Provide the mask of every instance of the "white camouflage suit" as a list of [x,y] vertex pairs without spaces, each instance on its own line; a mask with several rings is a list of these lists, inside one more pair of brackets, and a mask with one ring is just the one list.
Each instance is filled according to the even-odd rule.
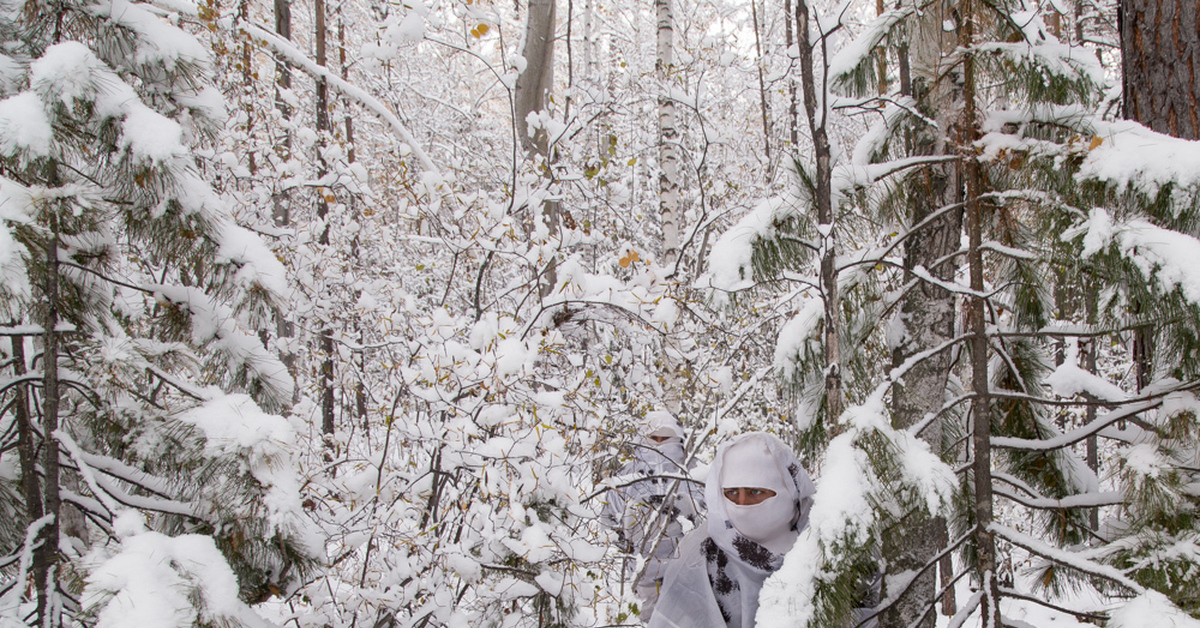
[[[731,439],[719,447],[707,475],[706,496],[709,509],[707,523],[688,535],[680,544],[678,560],[673,561],[665,576],[656,612],[649,622],[649,628],[754,628],[760,593],[766,578],[781,567],[785,555],[808,524],[816,486],[791,449],[772,435],[754,431]],[[739,505],[725,498],[725,489],[753,487],[773,490],[775,495],[755,505]],[[873,582],[865,582],[859,620],[870,616],[878,594],[879,581],[877,575]],[[863,624],[863,628],[878,628],[877,618],[872,617]]]
[[[618,487],[610,491],[600,519],[607,527],[616,530],[627,553],[645,558],[641,577],[635,584],[635,591],[642,602],[640,614],[644,621],[652,615],[666,566],[678,554],[678,542],[683,536],[686,521],[689,528],[701,519],[704,508],[704,496],[698,484],[681,478],[689,474],[684,464],[683,429],[668,412],[652,412],[647,418],[647,423],[634,445],[634,458],[622,466],[617,475]],[[628,576],[637,577],[638,561],[629,560],[626,564]],[[659,443],[650,437],[656,436],[667,439]]]
[[[760,431],[735,437],[719,447],[707,476],[706,495],[709,508],[707,524],[688,535],[680,545],[680,555],[667,571],[656,612],[649,622],[650,628],[753,628],[763,581],[782,565],[784,555],[807,524],[815,488],[807,472],[790,449],[775,437]],[[738,506],[724,497],[724,488],[753,487],[773,490],[776,495],[754,506]]]

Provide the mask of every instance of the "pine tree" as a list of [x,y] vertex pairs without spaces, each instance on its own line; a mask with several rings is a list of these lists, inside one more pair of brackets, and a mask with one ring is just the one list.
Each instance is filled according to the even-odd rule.
[[[1157,391],[1179,401],[1137,421],[1137,445],[1119,444],[1125,492],[1103,493],[1097,476],[1071,447],[1108,426],[1159,405],[1155,394],[1117,395],[1098,378],[1081,374],[1075,355],[1053,370],[1054,349],[1064,336],[1117,334],[1130,327],[1129,304],[1151,303],[1136,320],[1154,322],[1180,355],[1188,355],[1194,320],[1186,283],[1173,267],[1172,251],[1192,250],[1188,231],[1195,205],[1171,189],[1191,179],[1152,168],[1135,177],[1107,160],[1106,151],[1137,131],[1104,121],[1103,75],[1090,52],[1059,43],[1028,2],[954,2],[937,11],[928,3],[902,3],[859,33],[857,40],[826,61],[834,89],[879,120],[846,157],[832,197],[838,200],[843,237],[885,241],[887,246],[840,260],[841,284],[858,291],[869,285],[851,270],[867,264],[906,270],[880,276],[892,295],[883,310],[900,309],[918,292],[949,291],[950,325],[936,325],[943,338],[903,351],[878,387],[847,386],[850,407],[841,417],[821,416],[822,486],[832,485],[828,503],[818,491],[812,528],[786,562],[778,583],[765,589],[764,610],[779,602],[814,626],[843,622],[854,604],[861,561],[884,533],[909,535],[922,513],[947,517],[953,539],[943,552],[931,547],[898,562],[884,543],[890,589],[876,610],[890,626],[928,620],[938,595],[926,579],[948,551],[958,551],[965,567],[943,582],[970,575],[978,593],[958,615],[981,613],[983,625],[1001,626],[1000,599],[1019,598],[1053,605],[1058,587],[1088,583],[1117,594],[1166,593],[1190,611],[1191,595],[1179,578],[1191,557],[1162,561],[1167,545],[1189,538],[1188,500],[1176,491],[1189,480],[1177,461],[1194,451],[1176,428],[1188,422],[1193,361],[1167,362],[1172,380],[1159,379]],[[799,205],[766,204],[731,231],[753,251],[739,271],[759,279],[812,277],[816,264],[805,258],[804,224],[819,212],[819,188],[802,179]],[[1066,277],[1104,277],[1111,291],[1101,304],[1101,326],[1063,326],[1051,320],[1054,269],[1066,266]],[[783,370],[811,383],[822,343],[811,313],[801,313],[794,331],[779,339],[790,361]],[[922,366],[940,383],[924,396],[933,403],[916,422],[884,407],[889,394],[894,405]],[[955,40],[926,59],[938,62],[926,85],[920,84],[921,18]],[[1091,397],[1112,408],[1085,427],[1055,421],[1053,408],[1075,408]],[[941,253],[920,245],[940,224],[934,219],[965,211],[965,225],[948,230]],[[895,58],[897,92],[877,97],[878,49]],[[843,373],[880,350],[842,335]],[[1014,553],[1028,553],[1039,566],[1038,591],[1007,567]],[[924,446],[913,441],[927,431],[973,436],[962,450],[945,446],[953,439],[931,438]],[[1115,509],[1097,537],[1081,504]],[[855,216],[872,216],[884,232],[851,229]],[[1002,518],[999,505],[1028,514],[1031,525]],[[842,312],[848,330],[872,310]],[[914,200],[945,198],[923,213],[912,211]],[[828,17],[818,36],[848,25]],[[1146,442],[1156,442],[1152,465],[1142,458]],[[937,151],[919,150],[922,139],[946,144]],[[913,610],[891,614],[915,594]],[[922,316],[935,314],[938,307],[916,306]],[[904,245],[908,264],[891,256]],[[1126,207],[1118,218],[1103,207]],[[941,82],[942,96],[925,101]],[[862,326],[880,330],[883,319]],[[938,170],[949,174],[933,187]],[[896,332],[888,340],[913,338]]]
[[[210,57],[198,41],[141,3],[70,1],[6,6],[0,30],[6,42],[4,97],[0,102],[0,167],[5,207],[3,234],[5,334],[12,340],[3,366],[9,373],[2,418],[20,455],[19,483],[4,492],[6,574],[3,609],[15,622],[52,627],[71,620],[100,626],[119,625],[129,608],[155,609],[164,625],[258,621],[246,605],[293,587],[310,572],[321,549],[301,512],[292,455],[293,431],[283,418],[265,413],[284,409],[293,385],[279,361],[252,334],[283,301],[283,269],[253,233],[235,223],[223,201],[206,182],[213,168],[196,149],[213,140],[224,121],[223,102],[210,86]],[[27,575],[37,584],[26,592]]]

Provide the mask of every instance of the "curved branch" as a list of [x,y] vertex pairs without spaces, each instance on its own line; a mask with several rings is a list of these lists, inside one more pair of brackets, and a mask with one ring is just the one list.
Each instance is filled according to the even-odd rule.
[[323,79],[332,87],[382,119],[408,144],[410,149],[427,171],[444,180],[440,172],[418,143],[415,137],[392,111],[381,102],[359,87],[348,82],[325,67],[318,65],[288,42],[274,33],[255,25],[242,22],[234,27],[242,33],[261,42],[284,59],[289,64],[300,69],[314,77]]
[[1082,572],[1109,580],[1138,594],[1146,592],[1144,587],[1113,567],[1096,562],[1088,558],[1056,548],[1030,536],[1008,527],[994,522],[987,526],[988,530],[1009,543],[1051,561]]

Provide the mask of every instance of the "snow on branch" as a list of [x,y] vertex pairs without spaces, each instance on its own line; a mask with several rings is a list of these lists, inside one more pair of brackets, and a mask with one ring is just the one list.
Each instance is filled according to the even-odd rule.
[[1117,569],[1097,562],[1079,553],[1070,552],[1047,544],[1040,540],[1011,528],[997,523],[992,523],[987,528],[999,537],[1013,544],[1052,561],[1074,569],[1110,580],[1139,594],[1145,593],[1146,589]]
[[97,17],[103,18],[137,35],[131,39],[136,42],[130,61],[139,64],[159,63],[171,67],[180,62],[195,64],[202,67],[208,67],[210,55],[203,45],[195,38],[165,21],[141,3],[124,0],[101,1],[89,5],[88,12]]
[[876,18],[863,33],[844,45],[831,58],[828,67],[828,72],[831,80],[843,80],[865,61],[869,61],[882,40],[888,35],[897,24],[916,11],[915,7],[906,6],[899,9],[887,11]]
[[761,201],[734,225],[723,233],[712,246],[708,260],[708,272],[697,281],[696,287],[734,292],[754,286],[753,257],[754,245],[763,240],[768,240],[777,236],[776,224],[796,214],[799,200],[776,196]]
[[183,413],[179,418],[181,422],[195,427],[205,438],[205,453],[215,458],[232,458],[261,486],[267,521],[271,532],[294,536],[308,550],[315,552],[320,547],[307,523],[300,501],[300,485],[292,458],[296,435],[290,423],[281,416],[265,413],[249,396],[241,394],[223,395],[213,388],[214,393],[208,401]]
[[1026,439],[1022,438],[993,436],[991,440],[992,447],[1030,451],[1047,451],[1063,448],[1084,440],[1090,436],[1102,432],[1106,427],[1123,419],[1128,419],[1162,404],[1162,400],[1158,398],[1138,400],[1112,412],[1099,416],[1089,424],[1048,439]]
[[1136,122],[1127,120],[1113,121],[1092,120],[1095,138],[1101,139],[1099,145],[1089,151],[1076,176],[1078,180],[1101,180],[1120,187],[1131,187],[1148,195],[1156,194],[1164,185],[1175,184],[1185,187],[1200,185],[1200,142],[1181,139],[1155,132]]
[[973,296],[984,300],[988,300],[992,298],[995,293],[983,293],[973,290],[968,286],[951,281],[944,281],[934,276],[923,266],[918,265],[911,269],[911,273],[915,276],[929,283],[937,286],[953,294],[958,294],[966,296]]
[[823,322],[823,302],[819,299],[808,299],[794,316],[782,325],[778,333],[773,363],[776,370],[784,380],[791,380],[802,367],[801,360],[807,346],[819,337],[819,331]]
[[941,156],[919,156],[896,159],[884,162],[844,164],[836,168],[833,177],[833,187],[843,194],[856,189],[865,188],[893,175],[905,172],[911,169],[939,163],[953,162],[959,159],[956,155],[945,155]]
[[993,487],[994,494],[1026,506],[1039,509],[1056,510],[1067,510],[1081,508],[1094,508],[1104,506],[1119,505],[1124,503],[1125,494],[1121,492],[1109,492],[1071,495],[1060,499],[1049,498],[1040,496],[1033,497],[1019,496],[1000,487]]
[[80,474],[95,496],[110,514],[116,514],[120,509],[119,505],[104,491],[100,487],[97,482],[96,477],[91,468],[83,459],[83,453],[81,449],[68,433],[60,429],[52,433],[55,439],[59,441],[75,461]]
[[73,491],[62,489],[61,494],[63,503],[71,503],[78,507],[91,521],[104,530],[106,534],[111,532],[111,526],[108,521],[111,517],[109,510],[100,501],[88,496],[81,495]]
[[79,599],[84,612],[95,617],[95,628],[119,628],[132,625],[149,626],[235,625],[250,628],[265,628],[271,626],[240,600],[237,578],[210,536],[187,534],[172,537],[146,529],[140,513],[126,510],[114,523],[114,532],[121,540],[118,546],[97,552],[92,558],[95,564],[86,577],[86,586]]
[[144,290],[152,291],[158,298],[184,310],[190,315],[192,339],[197,346],[207,346],[217,351],[226,359],[230,372],[237,375],[244,370],[252,384],[260,386],[270,402],[281,404],[292,395],[293,383],[287,370],[277,357],[263,348],[260,341],[239,327],[231,309],[216,302],[202,290],[190,287],[161,285],[145,285]]
[[439,170],[418,143],[415,137],[392,111],[385,105],[362,89],[346,81],[324,67],[317,64],[291,43],[260,27],[242,22],[238,27],[245,34],[260,41],[293,65],[316,77],[326,80],[329,85],[384,120],[408,144],[410,149],[427,171],[434,174],[438,180],[445,180]]
[[[847,409],[838,420],[846,429],[827,446],[821,481],[814,496],[809,526],[803,531],[778,572],[768,578],[762,590],[758,619],[760,627],[807,625],[817,616],[816,601],[821,583],[839,562],[850,559],[844,548],[866,546],[872,542],[873,529],[880,524],[877,502],[892,500],[900,493],[908,493],[911,500],[932,512],[953,499],[957,482],[953,470],[931,451],[929,444],[907,432],[892,428],[884,397],[890,383],[884,382],[864,403]],[[876,467],[884,462],[870,457],[860,440],[881,437],[891,444],[897,478],[884,488]]]
[[101,492],[110,496],[119,504],[140,510],[165,513],[195,519],[200,518],[197,512],[189,505],[178,501],[130,494],[122,490],[105,476],[100,475],[93,476],[96,485]]
[[91,468],[102,472],[114,478],[139,487],[165,497],[169,495],[170,491],[165,480],[110,457],[90,453],[80,449],[76,458],[84,464]]
[[1078,345],[1073,342],[1066,345],[1063,363],[1046,378],[1046,382],[1057,396],[1068,398],[1083,394],[1087,394],[1104,401],[1121,402],[1128,400],[1129,396],[1124,390],[1103,378],[1080,367],[1078,363]]
[[27,527],[19,558],[18,572],[13,582],[19,585],[8,589],[0,599],[0,609],[11,609],[16,610],[20,608],[26,588],[23,584],[29,581],[33,558],[33,553],[38,545],[36,541],[43,528],[51,524],[54,520],[54,514],[47,514],[34,521]]
[[1105,71],[1093,52],[1083,47],[1058,43],[1058,42],[1037,44],[997,42],[993,41],[977,45],[976,50],[981,53],[988,53],[1005,59],[1018,68],[1027,67],[1043,73],[1074,81],[1084,79],[1095,85],[1103,85],[1105,81]]
[[1144,219],[1135,219],[1122,222],[1115,221],[1108,211],[1102,208],[1095,208],[1091,213],[1085,225],[1071,233],[1083,235],[1083,257],[1089,257],[1114,244],[1120,253],[1140,270],[1147,280],[1159,283],[1166,290],[1179,289],[1187,301],[1200,307],[1200,273],[1196,273],[1196,260],[1200,258],[1200,240],[1190,235],[1157,226]]

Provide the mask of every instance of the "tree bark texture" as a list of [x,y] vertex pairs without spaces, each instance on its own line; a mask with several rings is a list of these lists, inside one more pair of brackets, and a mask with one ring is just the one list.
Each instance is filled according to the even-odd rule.
[[[43,324],[42,441],[41,458],[43,480],[42,485],[41,508],[43,516],[49,515],[52,519],[41,529],[37,538],[38,546],[33,555],[33,569],[37,594],[36,614],[39,626],[51,628],[61,625],[61,605],[57,588],[58,543],[61,511],[59,451],[58,442],[53,433],[59,429],[61,391],[58,376],[58,365],[60,350],[58,324],[60,320],[59,269],[59,221],[54,214],[58,209],[57,202],[50,210],[50,236],[45,246],[46,266],[45,290],[46,308]],[[57,165],[51,165],[50,181],[52,185],[58,184]]]
[[1120,0],[1119,14],[1121,35],[1125,115],[1158,132],[1185,139],[1200,139],[1200,31],[1200,8],[1195,0]]
[[[291,108],[281,92],[292,89],[291,69],[281,58],[277,58],[275,64],[275,105],[281,117],[286,120],[290,119],[292,114]],[[275,189],[272,194],[274,225],[280,227],[289,226],[291,222],[291,196],[287,190]],[[290,0],[274,0],[273,5],[275,32],[285,40],[291,40],[291,9]],[[280,129],[282,136],[275,139],[275,151],[284,161],[291,158],[292,137],[286,125],[272,125]],[[290,338],[295,335],[294,324],[285,312],[275,311],[276,338]],[[281,352],[281,360],[294,377],[295,357],[289,352]],[[298,397],[299,386],[293,396]]]
[[[1086,287],[1084,297],[1085,302],[1086,320],[1090,326],[1097,322],[1098,296],[1096,286],[1093,284]],[[1092,434],[1085,441],[1085,458],[1089,469],[1098,474],[1100,469],[1099,460],[1098,439],[1096,435]],[[1097,374],[1097,364],[1098,339],[1091,338],[1086,341],[1084,360],[1084,367],[1089,373]],[[1099,508],[1091,508],[1088,512],[1089,526],[1094,531],[1099,531]],[[1091,424],[1097,418],[1097,410],[1095,405],[1089,404],[1085,411],[1085,424]]]
[[[1189,140],[1200,139],[1200,57],[1200,8],[1195,0],[1120,0],[1119,17],[1122,56],[1124,113],[1127,118],[1134,120],[1157,132]],[[1153,373],[1154,329],[1142,327],[1134,331],[1133,354],[1137,387],[1140,391],[1151,382]]]
[[967,52],[963,58],[964,109],[960,145],[966,188],[966,217],[968,237],[968,258],[970,286],[974,295],[969,298],[968,322],[971,334],[972,400],[971,404],[972,426],[971,441],[974,494],[976,567],[984,596],[980,604],[982,628],[1002,628],[998,582],[995,534],[989,529],[994,517],[991,469],[991,424],[989,378],[990,349],[986,329],[984,293],[983,242],[983,204],[980,199],[983,189],[981,169],[976,153],[975,144],[978,139],[978,117],[975,104],[976,95],[974,53],[969,52],[974,45],[974,14],[971,0],[964,0],[960,6],[962,21],[959,30],[959,46]]
[[760,31],[760,22],[757,7],[757,0],[751,0],[751,9],[755,40],[756,63],[759,87],[760,107],[763,130],[763,143],[766,165],[766,177],[768,181],[774,180],[773,174],[774,166],[771,153],[771,137],[770,114],[768,102],[768,93],[765,80],[765,73]]
[[[292,83],[291,69],[282,58],[277,58],[275,65],[276,78],[275,85],[275,105],[282,118],[289,120],[292,114],[291,108],[282,92],[291,89]],[[291,9],[290,0],[274,0],[273,7],[274,11],[275,31],[284,40],[291,40]],[[276,226],[285,226],[290,224],[290,200],[287,192],[281,190],[273,194],[273,216]],[[291,133],[284,128],[282,134],[275,142],[276,150],[282,158],[289,159],[291,155]]]
[[553,79],[554,45],[554,31],[556,16],[556,0],[529,0],[525,37],[522,53],[526,66],[517,79],[514,90],[514,110],[518,142],[527,154],[532,153],[548,158],[548,138],[544,130],[538,130],[532,137],[529,133],[527,119],[529,114],[545,110]]
[[[334,387],[335,382],[333,329],[328,324],[319,332],[320,378],[322,433],[327,437],[326,446],[332,446],[331,437],[336,429],[335,401],[336,397]],[[319,139],[317,160],[318,166],[318,178],[323,179],[329,171],[321,150],[331,131],[327,83],[322,76],[316,79],[315,102],[315,124]],[[323,67],[327,66],[327,34],[325,0],[314,0],[314,34],[316,63]],[[318,239],[320,245],[328,246],[330,242],[329,198],[333,195],[325,188],[318,185],[316,211],[321,230]]]
[[[17,445],[21,471],[21,492],[26,504],[28,521],[36,521],[42,517],[41,488],[38,474],[36,453],[38,446],[35,440],[36,434],[33,428],[30,407],[28,386],[23,385],[16,388],[13,404],[17,425],[18,441]],[[27,375],[27,365],[25,349],[25,337],[20,335],[11,337],[11,345],[15,375],[19,378]]]
[[[517,79],[514,89],[513,100],[516,132],[519,144],[526,156],[540,156],[545,176],[552,179],[551,164],[550,138],[544,129],[537,129],[531,137],[527,117],[532,113],[546,110],[550,94],[553,87],[554,39],[556,20],[556,0],[529,0],[525,36],[522,53],[526,66]],[[556,259],[552,256],[542,268],[537,279],[539,293],[543,298],[550,294],[556,284],[557,271]],[[540,206],[540,218],[548,228],[551,238],[559,234],[559,202],[547,200]]]
[[680,243],[678,224],[679,210],[678,141],[675,102],[670,93],[671,75],[674,60],[673,51],[674,19],[670,0],[654,0],[657,19],[657,44],[656,77],[659,83],[658,107],[659,111],[659,213],[662,232],[663,267],[673,268],[678,260]]
[[[943,345],[955,336],[956,298],[941,286],[918,280],[913,271],[921,267],[937,278],[951,283],[961,264],[954,254],[960,248],[963,224],[963,184],[960,169],[950,162],[928,165],[913,173],[906,182],[909,226],[913,229],[904,245],[904,262],[909,282],[916,280],[899,305],[900,327],[904,333],[893,348],[893,363],[898,366],[912,356]],[[949,67],[945,57],[958,45],[956,35],[942,28],[954,8],[952,1],[939,1],[927,8],[907,46],[901,48],[900,66],[910,71],[904,72],[901,87],[917,100],[921,113],[938,124],[916,128],[907,139],[911,155],[944,156],[956,152],[949,139],[957,127],[964,99],[958,80],[958,68]],[[906,429],[923,421],[943,406],[948,376],[955,356],[950,349],[927,357],[912,368],[893,389],[892,416],[895,428]],[[889,575],[921,570],[943,547],[945,540],[944,521],[913,511],[885,534],[883,550]],[[935,571],[928,569],[881,619],[882,628],[933,627],[935,617],[927,611],[936,603],[937,580]],[[919,434],[935,452],[943,452],[941,421],[934,421]]]
[[[836,264],[835,220],[831,189],[832,171],[832,155],[826,127],[827,118],[824,98],[818,107],[817,95],[815,47],[819,44],[824,46],[824,38],[815,42],[810,39],[810,7],[807,0],[798,0],[796,6],[796,29],[799,54],[804,108],[813,143],[816,165],[814,199],[817,222],[822,233],[820,280],[824,311],[824,335],[825,397],[826,418],[832,423],[842,412],[842,380],[840,368],[840,314]],[[828,57],[822,53],[821,61],[823,70]]]
[[[788,118],[790,147],[794,153],[797,149],[799,139],[797,93],[795,81],[788,81]],[[793,33],[793,15],[792,0],[784,0],[785,44],[789,52],[794,44]]]
[[[253,68],[254,44],[250,41],[242,42],[240,62],[242,71],[242,86],[248,95],[252,95],[254,91],[254,85],[256,78]],[[250,22],[249,0],[238,0],[238,18],[242,23]],[[256,175],[258,168],[256,151],[252,149],[247,156],[247,167],[251,175]],[[254,109],[249,107],[246,110],[247,120],[246,124],[247,130],[252,134],[257,122]]]

